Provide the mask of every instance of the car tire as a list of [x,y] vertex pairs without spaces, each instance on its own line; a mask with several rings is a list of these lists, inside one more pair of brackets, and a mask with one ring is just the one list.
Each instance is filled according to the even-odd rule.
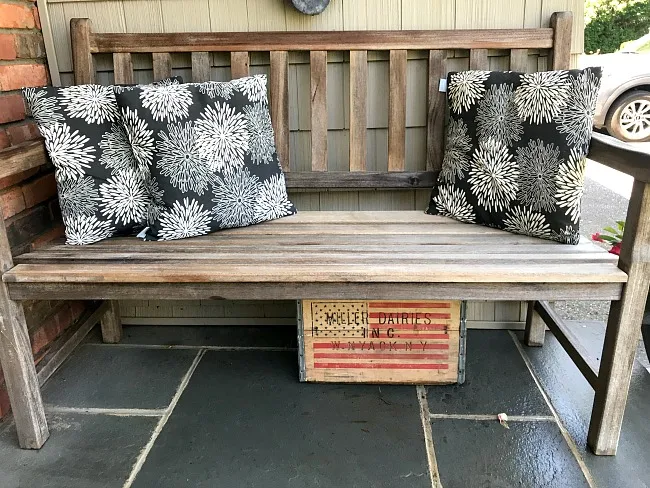
[[609,134],[618,139],[627,142],[645,142],[650,141],[650,92],[642,90],[636,90],[626,94],[617,100],[611,107],[606,120],[606,127]]

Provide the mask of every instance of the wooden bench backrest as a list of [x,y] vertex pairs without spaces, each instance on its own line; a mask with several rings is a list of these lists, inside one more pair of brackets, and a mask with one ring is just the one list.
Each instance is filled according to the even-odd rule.
[[[439,91],[439,80],[447,76],[447,50],[463,49],[470,51],[470,69],[488,69],[488,49],[510,50],[510,68],[515,71],[527,71],[528,49],[549,50],[549,69],[567,69],[570,64],[572,17],[570,11],[552,14],[550,28],[482,30],[426,31],[277,32],[144,34],[94,33],[89,19],[71,19],[71,31],[75,84],[82,84],[95,82],[94,54],[113,53],[115,83],[134,83],[132,53],[152,53],[154,80],[172,76],[171,53],[191,52],[192,82],[210,81],[210,52],[230,52],[232,78],[246,76],[249,72],[249,52],[270,52],[270,106],[280,160],[287,175],[287,186],[294,189],[366,188],[403,189],[430,188],[442,163],[444,134],[445,95]],[[328,172],[327,141],[327,51],[348,51],[350,64],[349,171]],[[289,111],[288,56],[289,51],[308,51],[310,56],[311,116],[311,171],[289,172]],[[389,51],[388,172],[366,172],[367,136],[367,95],[368,51]],[[429,51],[427,111],[427,159],[424,171],[405,172],[406,130],[407,50]]]

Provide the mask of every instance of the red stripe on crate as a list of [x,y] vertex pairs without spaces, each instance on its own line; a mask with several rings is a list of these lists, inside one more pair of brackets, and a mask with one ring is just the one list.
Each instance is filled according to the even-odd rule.
[[381,324],[375,321],[369,321],[369,326],[371,327],[376,325],[378,326],[382,326],[382,328],[391,328],[396,330],[400,330],[404,329],[409,330],[421,330],[425,331],[430,330],[445,330],[450,326],[447,324],[430,324],[424,325],[418,324],[417,326],[413,324]]
[[[414,342],[409,350],[421,351],[426,350],[445,350],[449,349],[449,343],[436,343],[423,345],[416,342]],[[320,343],[313,343],[313,348],[316,349],[344,350],[348,350],[348,341],[333,341],[335,342],[339,342],[339,347],[334,347],[332,342]],[[406,344],[395,344],[391,347],[396,350],[406,350]],[[354,347],[363,350],[368,350],[367,347],[368,342],[364,343],[366,349],[361,349],[361,343],[357,342],[353,342]],[[381,343],[377,342],[373,342],[376,349],[379,349]],[[387,346],[384,345],[385,350]]]
[[419,303],[397,302],[369,302],[369,307],[372,308],[432,308],[430,309],[439,308],[451,308],[451,303]]
[[384,363],[315,363],[314,367],[318,369],[429,369],[433,370],[448,369],[449,365],[444,363],[438,364],[412,364],[398,363],[394,364]]
[[[433,334],[419,333],[407,334],[396,331],[397,332],[392,333],[392,338],[385,334],[380,333],[378,338],[389,339],[420,339],[443,340],[449,340],[449,334]],[[375,336],[372,337],[375,338]]]
[[396,354],[389,354],[375,353],[368,350],[365,354],[353,353],[314,353],[314,358],[321,359],[410,359],[417,360],[415,359],[430,360],[446,360],[450,357],[446,354],[420,354],[416,353]]
[[[383,314],[378,312],[371,312],[368,314],[369,318],[378,318],[381,316],[386,317],[391,314],[395,317],[399,317],[403,314],[406,314],[409,319],[412,317],[415,312],[404,312],[396,311],[394,312],[383,312]],[[431,319],[450,319],[452,314],[446,313],[439,313],[427,312],[427,313]],[[417,312],[422,320],[425,318],[424,313],[426,312]]]

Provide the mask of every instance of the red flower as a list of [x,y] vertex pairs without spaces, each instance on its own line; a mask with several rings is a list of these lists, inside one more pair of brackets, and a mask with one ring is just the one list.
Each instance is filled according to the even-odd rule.
[[605,241],[601,238],[601,234],[597,232],[591,236],[591,238],[592,240],[598,242],[603,242]]
[[616,255],[620,255],[621,242],[614,244],[610,250],[608,251],[611,253]]

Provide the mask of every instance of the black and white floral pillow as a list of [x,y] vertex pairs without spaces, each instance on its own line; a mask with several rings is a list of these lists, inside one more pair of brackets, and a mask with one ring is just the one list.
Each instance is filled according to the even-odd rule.
[[[45,140],[46,149],[55,167],[55,173],[67,244],[76,245],[90,244],[115,235],[132,233],[133,229],[144,226],[152,198],[150,178],[147,168],[138,165],[121,122],[121,118],[115,97],[116,93],[131,90],[136,86],[77,85],[66,87],[23,88],[23,93],[27,106]],[[181,83],[183,79],[173,78],[158,83],[164,86]]]
[[259,75],[226,82],[193,83],[176,86],[144,87],[119,94],[117,99],[135,156],[141,166],[149,168],[154,180],[151,189],[155,204],[145,238],[152,240],[170,240],[202,235],[220,229],[245,226],[294,214],[296,210],[287,195],[284,177],[277,156],[267,97],[266,76]]
[[444,159],[437,186],[433,190],[427,213],[447,216],[463,222],[482,224],[512,232],[573,244],[578,244],[581,197],[583,193],[586,161],[592,132],[594,112],[600,84],[601,68],[590,68],[583,70],[550,71],[527,74],[508,72],[471,71],[451,73],[448,78],[448,93],[450,117],[447,129]]

